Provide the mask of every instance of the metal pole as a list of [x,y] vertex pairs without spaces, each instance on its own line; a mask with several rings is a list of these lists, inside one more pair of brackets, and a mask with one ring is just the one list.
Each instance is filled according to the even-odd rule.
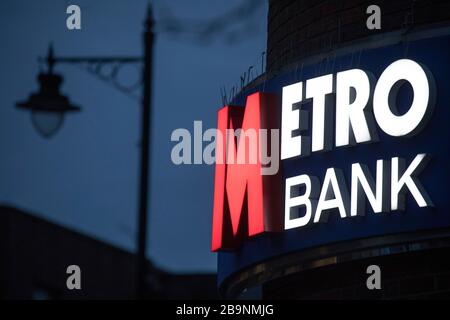
[[147,225],[147,218],[150,174],[149,170],[150,150],[150,141],[152,86],[152,71],[153,49],[153,42],[154,38],[153,29],[154,22],[151,8],[149,4],[145,25],[144,38],[144,63],[142,79],[143,84],[142,93],[142,126],[140,170],[140,186],[139,207],[138,224],[137,247],[137,261],[136,280],[137,298],[141,299],[145,298],[146,253]]

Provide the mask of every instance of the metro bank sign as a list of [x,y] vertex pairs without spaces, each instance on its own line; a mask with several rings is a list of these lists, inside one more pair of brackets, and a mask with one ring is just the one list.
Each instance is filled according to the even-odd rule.
[[[432,195],[428,193],[420,178],[432,155],[418,147],[408,150],[408,157],[403,157],[390,147],[387,153],[382,152],[384,139],[415,139],[429,123],[436,101],[435,79],[426,66],[411,59],[398,59],[390,63],[377,79],[367,70],[355,68],[311,78],[283,86],[281,92],[281,109],[279,98],[273,94],[258,92],[248,95],[245,108],[238,106],[224,106],[218,113],[218,130],[225,139],[223,143],[217,143],[214,196],[212,242],[212,251],[237,249],[244,242],[267,233],[277,233],[296,228],[298,232],[313,225],[327,222],[331,216],[336,217],[339,223],[345,224],[350,219],[359,219],[358,224],[363,224],[366,213],[377,215],[389,215],[406,209],[407,198],[411,198],[418,209],[433,208]],[[269,150],[275,150],[283,165],[282,169],[264,175],[264,164],[259,159]],[[255,130],[257,146],[252,149],[246,141],[245,133],[237,137],[230,135],[229,129]],[[373,158],[366,153],[361,157],[372,162],[349,161],[362,146],[373,149],[383,157]],[[412,94],[407,107],[398,105],[401,87],[408,87]],[[239,163],[227,161],[229,157],[243,154],[246,159],[251,157],[251,153],[257,153],[256,161]],[[346,168],[325,165],[333,162],[333,153],[338,152],[336,156]],[[273,131],[281,135],[280,139],[268,139],[261,134]],[[318,163],[311,163],[315,156],[321,157]],[[346,160],[346,153],[352,156]],[[280,148],[272,148],[279,143]]]

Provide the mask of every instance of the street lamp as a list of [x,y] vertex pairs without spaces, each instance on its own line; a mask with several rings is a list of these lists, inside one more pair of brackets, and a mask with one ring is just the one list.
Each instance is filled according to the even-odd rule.
[[[133,57],[114,56],[110,57],[60,57],[54,56],[52,47],[50,46],[46,61],[48,69],[47,73],[40,73],[38,77],[40,88],[38,92],[30,95],[27,101],[15,104],[18,108],[30,110],[32,114],[32,121],[37,130],[45,137],[50,137],[60,129],[63,123],[64,115],[68,112],[79,111],[78,107],[72,105],[67,97],[63,96],[59,91],[62,80],[61,76],[53,73],[53,66],[58,63],[87,65],[89,70],[102,80],[111,84],[116,88],[126,93],[135,88],[128,88],[118,85],[117,78],[118,71],[122,65],[138,63],[142,65],[142,77],[140,81],[141,89],[141,132],[139,198],[138,227],[137,241],[136,280],[136,290],[137,298],[145,298],[145,290],[146,260],[147,218],[148,198],[149,166],[151,143],[150,135],[152,88],[152,68],[154,35],[153,31],[154,21],[151,7],[149,4],[143,35],[144,51],[143,56]],[[101,73],[101,68],[107,65],[112,66],[112,73],[106,77]]]
[[60,86],[63,80],[61,76],[53,73],[53,63],[54,65],[53,50],[51,46],[50,47],[47,59],[49,68],[47,73],[41,73],[38,75],[39,91],[30,95],[27,101],[17,103],[16,107],[32,111],[31,112],[32,122],[37,131],[44,137],[48,138],[54,135],[61,127],[63,123],[65,113],[68,112],[80,111],[79,107],[72,105],[67,97],[63,95],[59,92]]

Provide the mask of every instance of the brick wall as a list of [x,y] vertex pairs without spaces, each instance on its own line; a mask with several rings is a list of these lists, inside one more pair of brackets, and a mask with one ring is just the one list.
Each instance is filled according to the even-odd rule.
[[[269,0],[267,55],[267,71],[271,73],[290,63],[305,57],[337,48],[351,41],[367,37],[375,34],[402,29],[406,26],[419,26],[433,23],[450,21],[450,1],[446,0]],[[381,30],[368,30],[366,26],[367,15],[366,11],[367,7],[373,4],[380,6],[381,10]]]

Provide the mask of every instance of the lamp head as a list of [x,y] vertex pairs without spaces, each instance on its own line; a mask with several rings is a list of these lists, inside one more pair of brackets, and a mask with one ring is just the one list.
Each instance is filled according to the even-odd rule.
[[63,80],[61,76],[50,72],[48,73],[41,73],[38,75],[39,87],[39,91],[30,95],[27,101],[17,103],[16,106],[22,109],[30,110],[32,115],[32,121],[34,126],[41,135],[45,137],[50,137],[56,133],[61,128],[66,112],[72,112],[79,111],[80,108],[71,104],[68,98],[60,93],[60,86]]

